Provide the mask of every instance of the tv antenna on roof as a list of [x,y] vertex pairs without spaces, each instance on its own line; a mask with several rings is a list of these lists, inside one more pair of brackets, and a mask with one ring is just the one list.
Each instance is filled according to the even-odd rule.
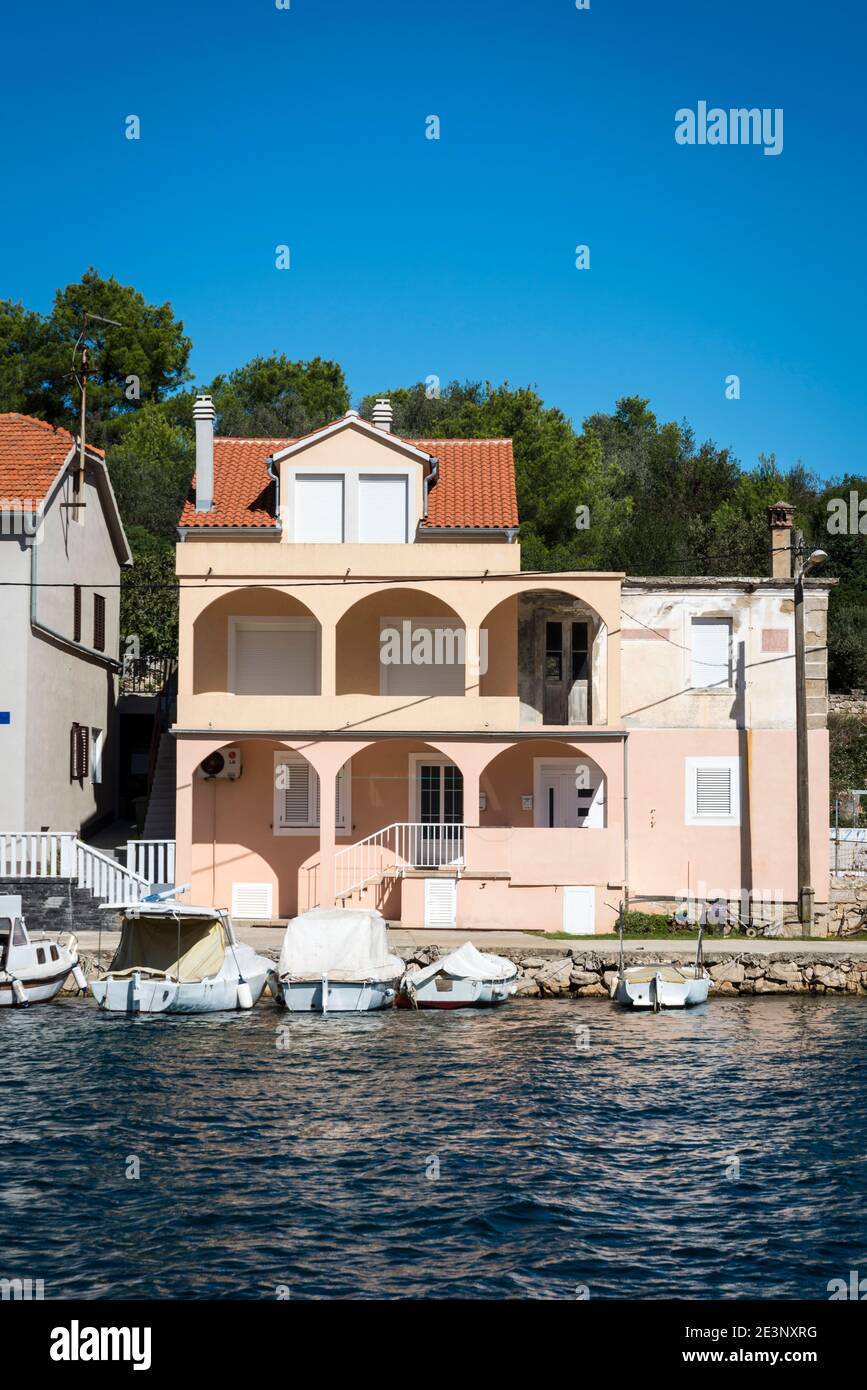
[[[75,486],[76,500],[73,505],[83,509],[85,505],[84,483],[85,479],[85,447],[87,380],[89,373],[88,347],[89,325],[91,320],[119,327],[124,325],[85,309],[82,330],[74,346],[72,357],[72,372],[81,392],[79,448],[79,467]],[[81,345],[81,359],[80,368],[76,368],[76,355]]]

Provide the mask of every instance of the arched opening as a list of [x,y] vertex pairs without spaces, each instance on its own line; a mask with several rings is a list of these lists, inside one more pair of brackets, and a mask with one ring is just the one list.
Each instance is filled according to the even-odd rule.
[[405,696],[464,694],[466,661],[464,625],[457,612],[442,600],[422,590],[397,588],[371,594],[355,603],[338,622],[336,633],[336,694],[355,694]]
[[214,600],[194,622],[193,693],[227,692],[242,695],[314,695],[320,693],[320,625],[310,609],[296,598],[272,588],[255,586],[248,589],[233,590]]
[[272,739],[248,738],[216,750],[225,756],[230,749],[236,750],[232,775],[203,776],[212,765],[208,758],[199,761],[192,778],[192,839],[190,900],[224,908],[239,918],[263,921],[288,918],[298,911],[299,870],[305,862],[317,856],[319,847],[318,780],[314,769],[303,753]]
[[487,645],[495,663],[482,680],[481,693],[502,693],[498,686],[507,676],[507,666],[511,661],[514,677],[512,692],[519,696],[521,724],[561,727],[607,724],[607,628],[599,614],[586,600],[555,588],[538,587],[512,595],[489,612],[482,625],[488,632]]
[[483,828],[605,829],[607,822],[607,779],[600,764],[583,749],[577,749],[565,741],[541,738],[522,741],[501,752],[488,763],[480,777],[480,802],[479,825]]

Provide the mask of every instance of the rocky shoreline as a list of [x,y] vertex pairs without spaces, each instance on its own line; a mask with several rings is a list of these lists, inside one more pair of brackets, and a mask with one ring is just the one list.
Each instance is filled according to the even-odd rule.
[[[867,994],[867,957],[784,951],[764,954],[746,952],[718,954],[706,948],[703,958],[712,978],[711,995],[754,994]],[[524,952],[501,949],[497,952],[519,965],[517,997],[544,998],[581,997],[610,997],[610,984],[619,962],[618,947],[607,950],[579,950]],[[647,965],[671,961],[671,952],[625,949],[626,965]],[[410,959],[425,965],[446,952],[436,947],[426,947],[416,951]]]

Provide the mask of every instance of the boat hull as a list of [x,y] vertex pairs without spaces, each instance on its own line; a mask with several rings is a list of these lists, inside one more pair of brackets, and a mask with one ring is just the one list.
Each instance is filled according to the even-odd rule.
[[421,1009],[449,1009],[496,1006],[505,1003],[515,991],[514,979],[481,980],[446,976],[436,976],[412,992],[408,990],[400,996],[400,1004]]
[[706,977],[670,979],[661,971],[653,974],[647,969],[641,968],[633,974],[628,970],[617,977],[613,985],[612,996],[618,1004],[627,1007],[652,1010],[689,1007],[707,1002],[710,980]]
[[[76,959],[67,966],[47,977],[28,977],[24,975],[15,977],[20,980],[25,992],[27,1004],[50,1002],[60,993],[66,980],[77,961]],[[11,980],[0,982],[0,1007],[21,1007],[20,1002],[15,997]]]
[[392,1007],[396,999],[398,981],[333,981],[326,978],[314,980],[277,980],[276,985],[278,1003],[291,1012],[345,1013],[375,1011]]
[[[142,1014],[202,1014],[243,1010],[245,1006],[239,1000],[241,977],[236,973],[221,975],[209,980],[180,983],[160,977],[138,976],[134,973],[120,977],[106,976],[89,984],[99,1008],[107,1012],[129,1015]],[[242,975],[249,988],[254,1006],[264,990],[268,972],[268,967],[264,964]]]

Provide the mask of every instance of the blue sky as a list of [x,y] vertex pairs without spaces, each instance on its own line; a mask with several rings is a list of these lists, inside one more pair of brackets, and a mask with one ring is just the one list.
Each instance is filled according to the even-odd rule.
[[[661,418],[689,419],[700,437],[731,445],[745,465],[767,450],[826,474],[867,470],[864,451],[865,347],[863,66],[867,28],[862,7],[833,0],[671,0],[596,0],[580,12],[572,0],[295,0],[283,11],[270,0],[63,4],[6,8],[0,24],[5,58],[0,104],[6,171],[0,232],[0,294],[46,311],[56,286],[78,279],[89,263],[173,307],[194,340],[193,368],[200,383],[260,353],[334,357],[344,367],[353,397],[428,377],[531,383],[576,421],[627,394],[648,395]],[[674,112],[702,101],[721,107],[784,108],[784,148],[776,158],[756,147],[676,145]],[[574,247],[590,245],[590,271],[575,270]],[[276,245],[291,246],[291,270],[274,268]],[[725,377],[740,376],[741,399],[725,399]],[[129,114],[141,117],[141,140],[124,138]],[[425,139],[425,117],[441,120],[440,141]]]

